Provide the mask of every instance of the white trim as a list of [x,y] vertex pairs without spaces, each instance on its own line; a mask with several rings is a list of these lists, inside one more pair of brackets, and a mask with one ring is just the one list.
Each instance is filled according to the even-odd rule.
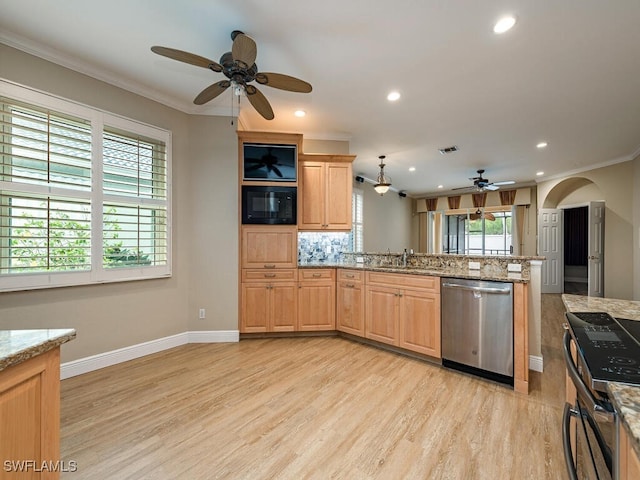
[[529,369],[533,371],[539,372],[543,372],[543,357],[541,356],[536,356],[530,355],[529,358]]
[[68,362],[62,363],[60,371],[60,378],[65,379],[124,362],[172,348],[190,343],[230,343],[239,341],[239,332],[235,330],[229,331],[200,331],[186,332],[110,351]]

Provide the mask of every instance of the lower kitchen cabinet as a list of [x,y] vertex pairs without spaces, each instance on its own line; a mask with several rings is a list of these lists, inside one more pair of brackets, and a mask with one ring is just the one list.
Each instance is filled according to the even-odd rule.
[[441,356],[440,326],[440,304],[439,279],[435,277],[425,277],[402,274],[390,274],[368,271],[366,285],[366,311],[365,334],[366,338],[400,347],[408,350],[438,358]]
[[365,309],[366,313],[365,337],[376,341],[398,346],[399,314],[399,292],[397,288],[380,285],[367,285],[365,290],[366,292],[366,305]]
[[440,295],[432,291],[404,289],[400,298],[400,335],[399,346],[423,354],[439,358],[441,354],[440,313]]
[[619,480],[633,480],[640,479],[640,459],[634,449],[628,434],[622,424],[619,427],[619,474],[618,476]]
[[297,331],[330,331],[336,329],[336,303],[335,280],[335,269],[300,269],[299,274],[298,297],[298,316]]
[[285,281],[281,282],[246,282],[242,283],[242,310],[240,332],[245,333],[286,332],[295,330],[297,311],[298,290],[296,282]]
[[353,270],[339,269],[337,274],[336,297],[336,330],[361,337],[365,336],[364,316],[365,306],[364,301],[363,272]]

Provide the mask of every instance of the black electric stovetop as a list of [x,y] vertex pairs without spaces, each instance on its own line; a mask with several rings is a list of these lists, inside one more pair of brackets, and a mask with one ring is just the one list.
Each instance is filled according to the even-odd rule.
[[620,323],[609,314],[602,312],[566,312],[571,334],[577,345],[590,377],[591,385],[595,390],[604,391],[608,382],[617,382],[634,385],[640,385],[640,342],[633,336],[636,332],[640,333],[640,322],[630,320],[620,319]]

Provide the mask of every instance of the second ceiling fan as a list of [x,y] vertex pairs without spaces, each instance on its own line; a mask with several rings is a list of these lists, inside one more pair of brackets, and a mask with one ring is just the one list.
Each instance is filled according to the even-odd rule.
[[479,192],[483,192],[488,190],[493,191],[497,190],[503,185],[510,185],[516,182],[512,180],[499,182],[490,182],[489,179],[483,177],[484,169],[477,170],[478,176],[476,177],[471,177],[468,179],[473,181],[473,186],[459,187],[451,190],[474,190]]
[[277,73],[259,72],[255,62],[257,55],[257,47],[254,40],[239,30],[235,30],[230,34],[233,42],[231,51],[223,54],[220,59],[219,63],[204,57],[184,51],[162,46],[154,46],[150,49],[155,53],[169,58],[224,74],[228,79],[216,82],[203,90],[194,100],[194,104],[201,105],[214,99],[231,86],[238,88],[244,91],[250,103],[261,116],[268,120],[272,120],[275,116],[268,100],[256,86],[250,83],[254,81],[260,84],[287,91],[303,93],[308,93],[312,91],[312,86],[307,82],[291,76]]

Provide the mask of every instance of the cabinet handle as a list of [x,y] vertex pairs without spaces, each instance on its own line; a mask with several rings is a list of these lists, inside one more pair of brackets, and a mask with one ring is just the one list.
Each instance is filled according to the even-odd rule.
[[315,273],[311,275],[316,278],[322,277],[321,276],[321,274],[319,273]]
[[353,274],[346,274],[346,276],[345,274],[346,278],[355,278],[355,275]]
[[272,278],[276,277],[276,274],[274,273],[268,273],[263,275],[265,276],[263,277],[268,278]]
[[355,288],[355,285],[353,284],[345,284],[345,287],[350,288]]
[[275,268],[277,266],[274,264],[266,264],[265,263],[264,268],[271,269]]

